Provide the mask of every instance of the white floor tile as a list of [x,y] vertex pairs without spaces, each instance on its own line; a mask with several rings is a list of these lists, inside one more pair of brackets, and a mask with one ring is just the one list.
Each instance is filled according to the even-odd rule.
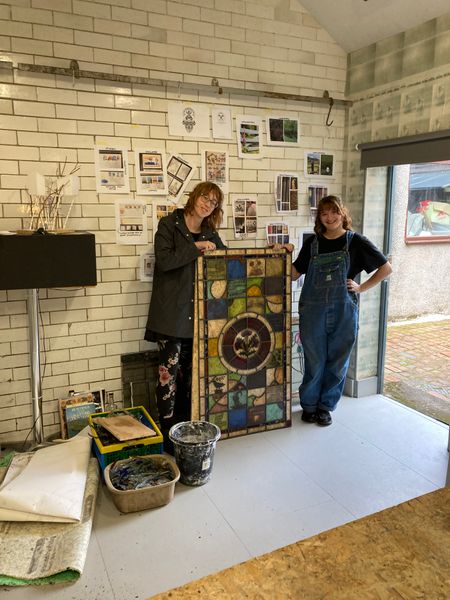
[[197,489],[177,484],[174,498],[168,506],[139,513],[120,515],[105,489],[99,491],[96,515],[84,575],[73,585],[18,588],[3,588],[11,600],[143,600],[152,595],[296,541],[428,492],[444,485],[448,461],[448,427],[379,395],[359,399],[343,398],[333,416],[334,424],[327,428],[301,422],[301,411],[293,412],[293,427],[222,441],[217,444],[211,482]]

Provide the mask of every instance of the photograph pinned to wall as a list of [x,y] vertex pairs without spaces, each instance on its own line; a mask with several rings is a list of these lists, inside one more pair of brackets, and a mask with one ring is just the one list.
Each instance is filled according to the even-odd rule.
[[155,263],[155,255],[149,252],[145,252],[140,255],[140,281],[148,282],[153,280],[154,269]]
[[261,118],[256,116],[238,115],[236,118],[236,131],[238,147],[238,158],[260,159],[263,155],[262,134],[262,123]]
[[275,175],[275,181],[274,185],[276,205],[276,210],[280,213],[296,211],[298,210],[299,177],[297,173],[279,173]]
[[165,150],[161,148],[148,150],[141,148],[135,149],[135,162],[136,184],[137,195],[162,195],[167,194],[168,189],[166,171],[166,159]]
[[308,185],[308,198],[309,204],[311,209],[316,209],[319,202],[322,198],[328,195],[328,187],[321,185]]
[[202,160],[202,180],[212,182],[219,186],[224,194],[228,194],[228,185],[229,181],[228,176],[228,152],[224,151],[212,150],[207,149],[203,151]]
[[290,236],[289,231],[289,225],[285,223],[277,222],[279,223],[270,223],[266,225],[266,237],[267,243],[270,247],[275,244],[285,244],[289,243]]
[[168,106],[168,116],[169,134],[173,136],[193,138],[210,138],[210,111],[209,106],[203,104],[195,103],[189,104],[181,102],[170,102]]
[[237,196],[232,199],[234,235],[236,239],[243,239],[256,238],[257,230],[257,201],[256,196],[253,195],[249,196]]
[[194,171],[194,166],[190,164],[187,160],[178,155],[171,155],[168,161],[167,169],[168,187],[168,198],[172,203],[177,203],[186,187],[193,175]]
[[123,147],[118,147],[114,148],[105,146],[94,146],[95,160],[96,189],[98,193],[129,193],[130,189],[129,184],[128,155],[127,149]]
[[299,121],[300,120],[284,116],[268,116],[266,119],[267,145],[278,146],[298,146],[300,134],[299,127]]
[[212,133],[214,139],[232,139],[232,125],[231,110],[226,107],[214,107],[211,112],[212,116]]
[[328,152],[314,151],[307,151],[305,154],[305,175],[309,177],[321,177],[334,178],[334,155]]
[[[315,235],[312,225],[311,228],[301,228],[297,230],[298,234],[298,246],[299,252],[308,238]],[[305,276],[301,275],[293,284],[297,289],[301,289],[303,285]],[[295,256],[293,252],[293,261]]]
[[163,217],[168,215],[178,208],[180,208],[175,204],[169,202],[161,200],[154,203],[152,207],[153,238],[156,233],[158,226],[159,220]]
[[148,243],[147,216],[147,208],[146,203],[138,200],[128,199],[116,201],[115,207],[116,229],[116,242],[119,244],[131,244],[142,245]]

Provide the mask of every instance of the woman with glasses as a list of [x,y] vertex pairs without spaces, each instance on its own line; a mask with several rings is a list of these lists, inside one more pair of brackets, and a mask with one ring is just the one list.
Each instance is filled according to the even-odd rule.
[[167,434],[171,426],[181,421],[189,420],[191,415],[191,399],[190,394],[192,367],[192,355],[194,312],[195,267],[197,258],[207,251],[226,248],[217,232],[222,220],[223,193],[215,183],[205,181],[198,184],[189,195],[186,206],[160,219],[155,237],[155,268],[153,280],[153,287],[146,328],[145,339],[157,343],[159,351],[159,364],[156,394],[159,421],[164,438],[165,449],[171,453],[172,446]]

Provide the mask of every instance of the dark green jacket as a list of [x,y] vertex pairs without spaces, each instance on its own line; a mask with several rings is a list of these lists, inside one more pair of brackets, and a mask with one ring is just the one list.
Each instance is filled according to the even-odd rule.
[[[153,286],[146,329],[152,332],[172,337],[193,338],[194,302],[195,268],[197,258],[202,254],[195,245],[193,237],[186,226],[182,209],[176,209],[173,213],[160,219],[155,237],[155,268],[153,280]],[[226,248],[216,231],[205,226],[200,233],[199,241],[208,240],[216,244],[217,250]]]

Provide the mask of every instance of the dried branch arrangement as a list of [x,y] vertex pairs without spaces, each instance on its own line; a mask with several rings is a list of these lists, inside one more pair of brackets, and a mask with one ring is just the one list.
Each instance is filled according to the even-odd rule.
[[[28,204],[24,206],[25,211],[30,217],[29,230],[33,231],[42,228],[48,231],[65,230],[67,223],[76,196],[78,192],[77,177],[74,175],[79,171],[80,167],[78,163],[67,173],[67,160],[63,165],[59,164],[54,177],[48,177],[37,175],[39,182],[35,189],[44,192],[34,194],[27,190],[29,199]],[[62,200],[63,196],[72,196],[71,202],[64,217],[61,211]]]

